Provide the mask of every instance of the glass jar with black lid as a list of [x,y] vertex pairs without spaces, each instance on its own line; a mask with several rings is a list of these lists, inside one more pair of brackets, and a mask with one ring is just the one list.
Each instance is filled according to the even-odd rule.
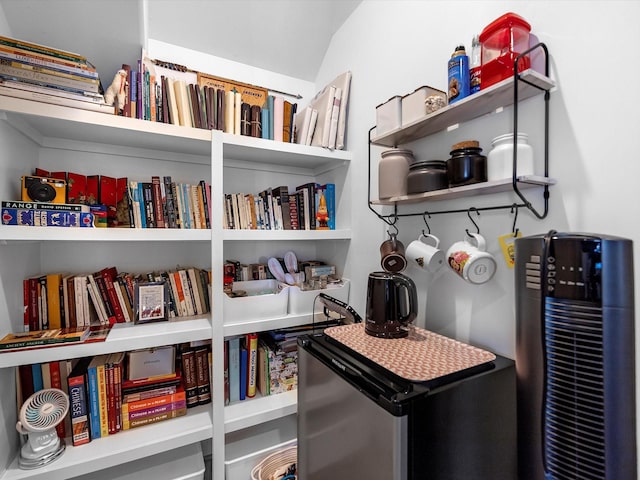
[[449,185],[453,187],[483,182],[487,182],[487,160],[486,156],[481,154],[482,150],[478,141],[472,140],[468,140],[453,145],[450,153],[451,157],[447,161],[447,168]]

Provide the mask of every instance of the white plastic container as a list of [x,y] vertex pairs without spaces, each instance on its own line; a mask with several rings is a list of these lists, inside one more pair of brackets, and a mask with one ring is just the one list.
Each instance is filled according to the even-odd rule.
[[[494,138],[492,141],[492,149],[487,156],[487,177],[488,181],[503,180],[503,179],[512,178],[513,164],[513,133],[508,133]],[[528,135],[525,133],[518,133],[517,138],[517,176],[534,175],[534,167],[533,150],[528,141]]]
[[443,98],[443,106],[446,106],[446,92],[427,86],[421,86],[413,92],[402,97],[401,114],[402,122],[402,126],[407,125],[428,115],[425,103],[427,97],[436,95]]
[[302,314],[311,314],[314,309],[314,300],[315,302],[315,312],[320,314],[323,310],[323,304],[316,300],[317,294],[322,293],[348,304],[349,297],[350,283],[349,279],[343,279],[343,283],[339,285],[328,284],[326,289],[303,291],[297,286],[291,286],[289,290],[289,303],[288,310],[289,314],[301,315]]
[[381,104],[376,107],[376,135],[381,135],[390,131],[400,128],[402,120],[402,97],[398,95],[393,97],[392,97],[387,101]]
[[233,291],[242,290],[247,292],[247,296],[243,297],[230,297],[225,294],[224,303],[224,320],[226,324],[249,319],[262,319],[275,318],[287,315],[289,287],[280,284],[275,280],[256,280],[254,281],[242,281],[234,282],[233,287]]

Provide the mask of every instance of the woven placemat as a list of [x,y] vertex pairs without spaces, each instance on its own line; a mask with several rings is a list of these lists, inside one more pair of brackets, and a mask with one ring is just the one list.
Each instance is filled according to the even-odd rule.
[[422,382],[434,379],[493,361],[497,357],[492,353],[418,327],[411,326],[408,337],[393,339],[378,338],[365,333],[364,322],[341,326],[331,327],[324,330],[325,334],[402,378],[412,381]]

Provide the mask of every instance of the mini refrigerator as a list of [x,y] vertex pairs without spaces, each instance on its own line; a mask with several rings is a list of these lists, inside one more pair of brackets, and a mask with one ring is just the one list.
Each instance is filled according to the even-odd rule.
[[[399,339],[379,339],[365,334],[361,323],[327,329],[324,333],[301,336],[298,341],[298,477],[307,480],[351,480],[356,479],[379,480],[514,480],[516,476],[515,368],[512,360],[491,353],[491,360],[468,366],[450,368],[426,381],[409,380],[384,366],[372,355],[364,355],[355,348],[336,339],[329,330],[348,329],[355,331],[367,342],[376,342],[391,355],[399,356],[406,371],[423,368],[426,361],[403,349]],[[447,358],[432,350],[431,366],[449,367]],[[421,340],[433,332],[412,328],[412,333],[406,341]],[[436,340],[457,348],[464,344],[435,335]]]
[[515,241],[516,335],[516,361],[518,402],[519,480],[636,480],[636,422],[633,246],[631,240],[607,235],[553,232],[520,238]]

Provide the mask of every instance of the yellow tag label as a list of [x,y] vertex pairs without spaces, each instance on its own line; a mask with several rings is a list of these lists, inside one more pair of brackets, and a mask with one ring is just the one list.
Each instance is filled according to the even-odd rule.
[[514,268],[515,261],[514,248],[514,243],[515,239],[521,237],[522,235],[519,229],[516,234],[510,233],[498,237],[499,243],[506,263],[509,268]]

